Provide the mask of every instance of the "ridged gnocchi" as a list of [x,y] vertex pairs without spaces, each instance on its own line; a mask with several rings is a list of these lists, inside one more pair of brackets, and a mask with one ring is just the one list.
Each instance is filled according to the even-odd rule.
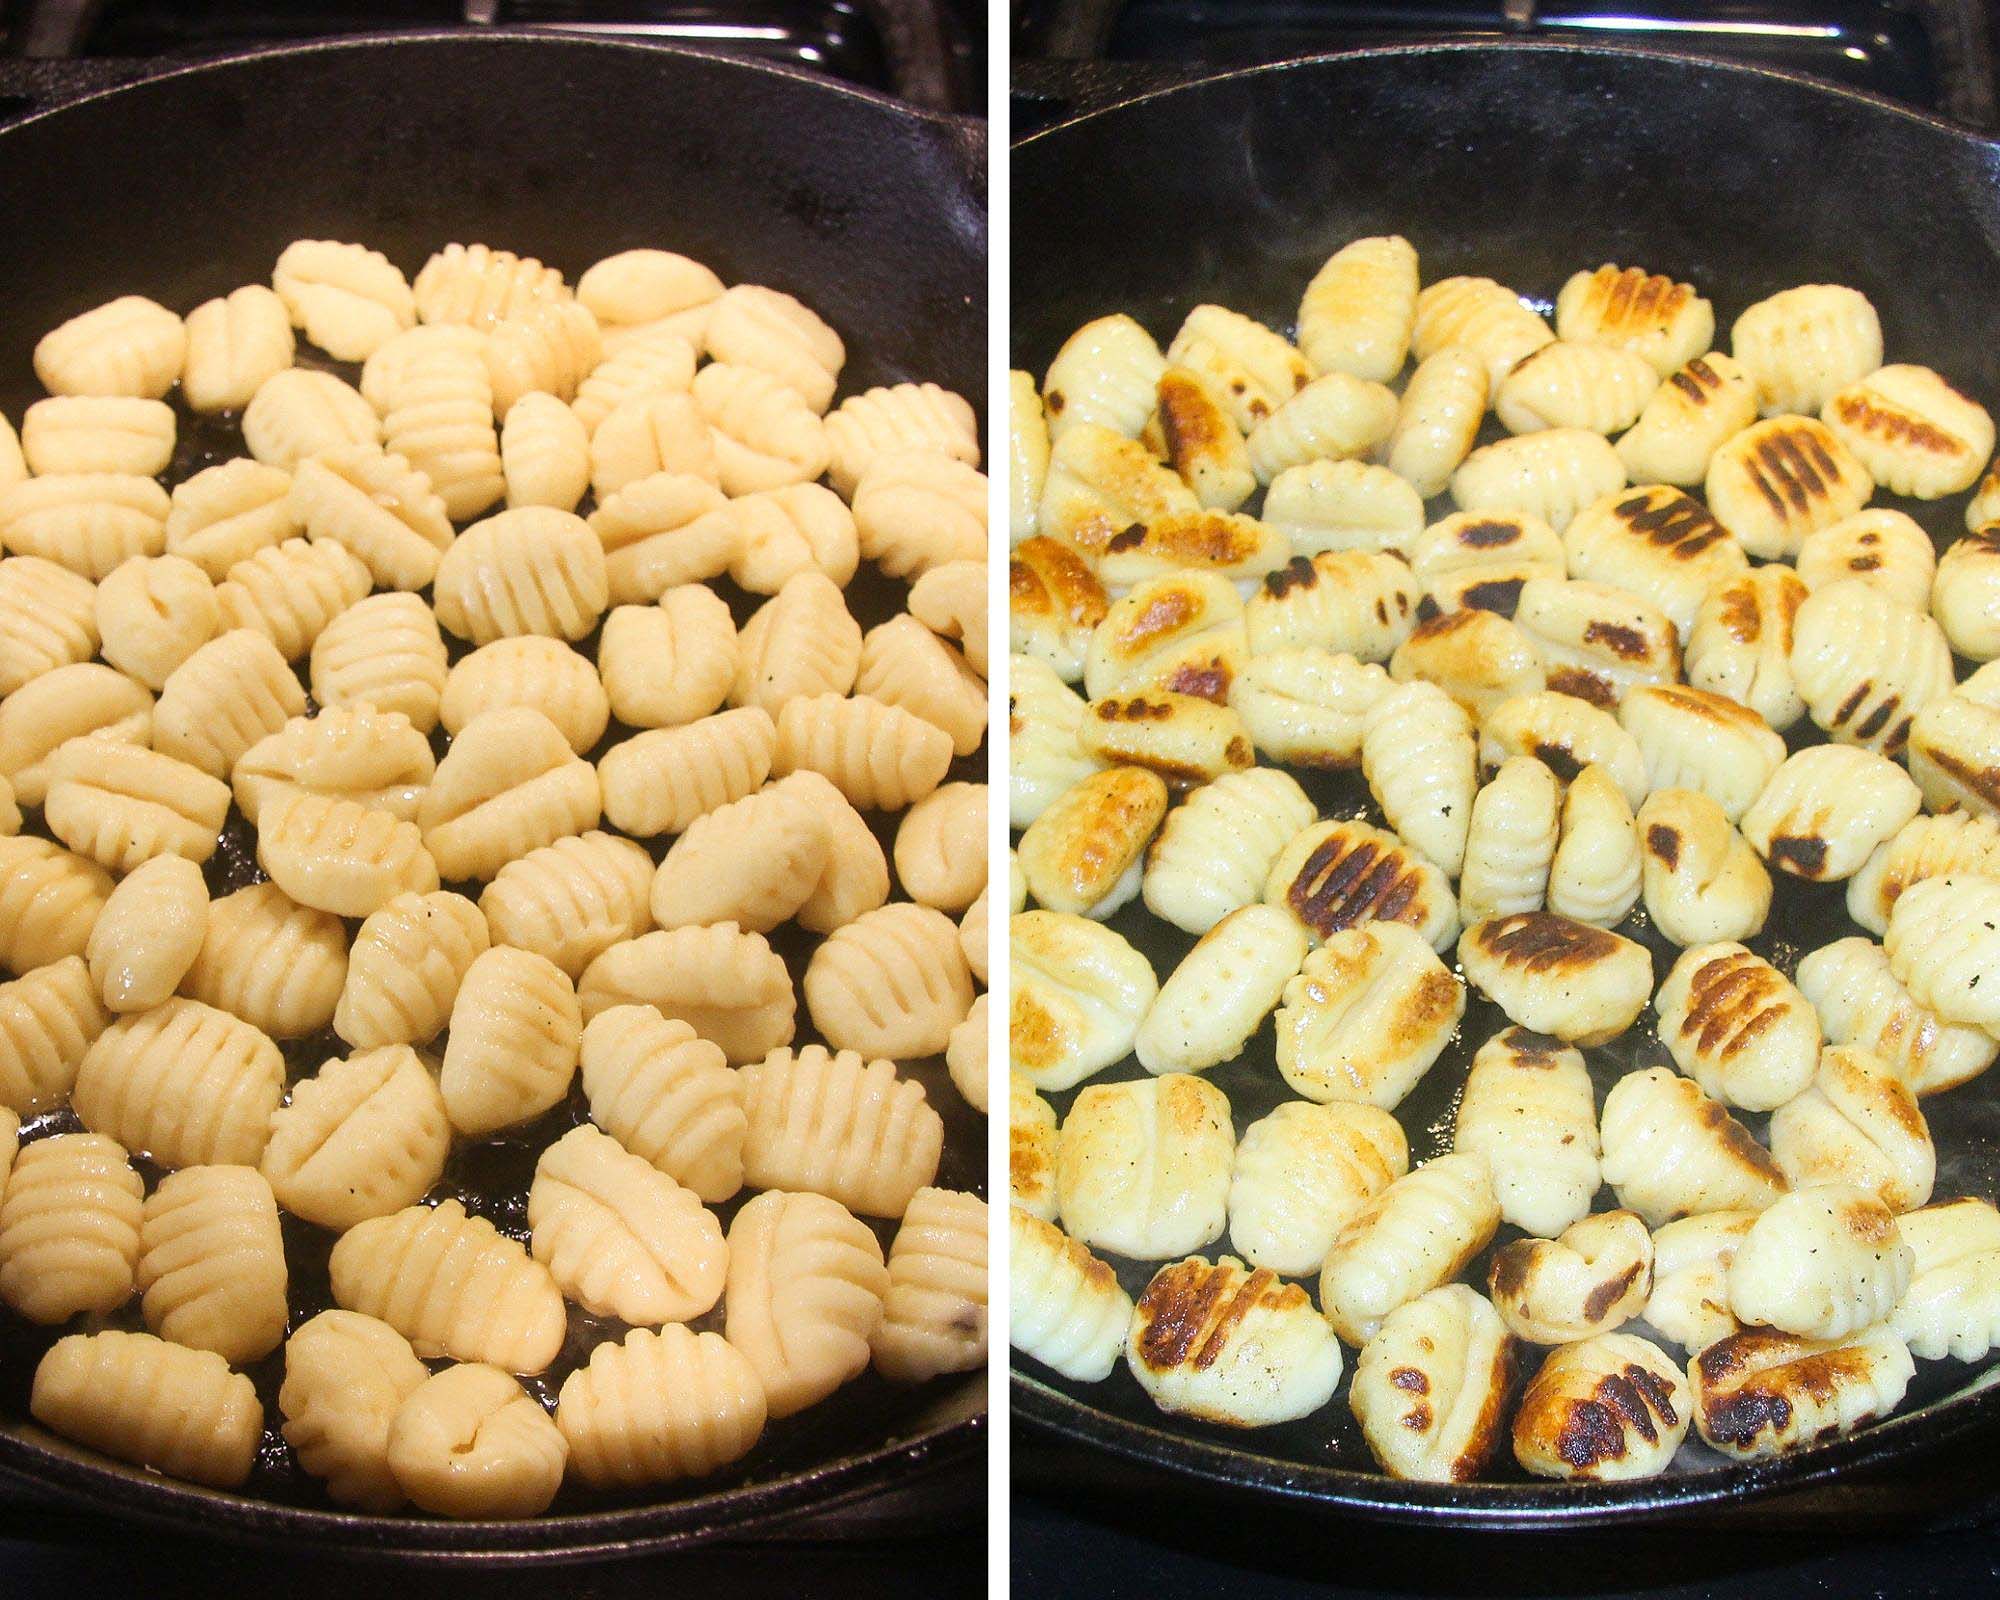
[[1111,1373],[1124,1352],[1135,1306],[1110,1266],[1061,1229],[1017,1206],[1010,1207],[1009,1259],[1010,1337],[1011,1346],[1063,1375],[1085,1382],[1100,1381]]
[[1827,1439],[1843,1436],[1868,1421],[1890,1414],[1901,1401],[1914,1374],[1914,1361],[1900,1335],[1884,1324],[1841,1338],[1818,1340],[1765,1328],[1746,1328],[1703,1349],[1689,1366],[1696,1429],[1708,1445],[1741,1461],[1784,1455]]
[[1796,751],[1777,769],[1741,820],[1743,836],[1773,867],[1796,876],[1821,881],[1838,880],[1854,876],[1877,847],[1915,817],[1922,800],[1916,784],[1890,760],[1872,751],[1842,745],[1823,745]]
[[1856,1046],[1886,1062],[1917,1095],[1929,1094],[1960,1084],[1986,1070],[2000,1050],[2000,1044],[1979,1028],[1946,1022],[1919,1004],[1896,976],[1883,947],[1862,937],[1840,939],[1806,955],[1797,966],[1796,983],[1818,1012],[1828,1044]]
[[616,1005],[595,1014],[585,1026],[580,1051],[580,1080],[593,1120],[625,1147],[710,1204],[727,1200],[743,1186],[747,1121],[740,1082],[728,1065],[722,1049],[679,1019],[667,1018],[647,1005]]
[[1891,1211],[1900,1214],[1923,1206],[1931,1197],[1938,1162],[1932,1136],[1913,1091],[1890,1064],[1860,1048],[1836,1045],[1822,1052],[1811,1084],[1772,1114],[1769,1137],[1773,1156],[1794,1188],[1842,1182],[1873,1194]]
[[1435,604],[1446,611],[1469,607],[1512,615],[1522,584],[1536,576],[1564,577],[1567,561],[1559,532],[1540,516],[1524,510],[1457,510],[1426,527],[1411,551],[1410,562],[1418,581]]
[[285,1209],[309,1221],[343,1231],[374,1217],[385,1216],[417,1203],[441,1177],[453,1134],[433,1069],[407,1045],[389,1043],[331,1060],[293,1086],[288,1102],[274,1111],[260,1169]]
[[1694,1409],[1688,1380],[1657,1346],[1632,1334],[1609,1333],[1556,1348],[1525,1389],[1511,1429],[1515,1459],[1536,1476],[1589,1481],[1617,1481],[1656,1476],[1666,1468],[1689,1430]]
[[1407,1139],[1393,1116],[1378,1107],[1341,1100],[1324,1104],[1288,1100],[1245,1129],[1236,1147],[1228,1198],[1229,1240],[1248,1263],[1288,1276],[1316,1275],[1336,1239],[1365,1205],[1408,1169]]
[[1718,583],[1703,600],[1687,641],[1684,660],[1689,686],[1722,695],[1757,712],[1772,728],[1782,731],[1804,714],[1805,704],[1790,667],[1796,617],[1809,592],[1793,570],[1772,563]]
[[14,1158],[0,1202],[0,1300],[31,1322],[58,1326],[81,1312],[109,1313],[124,1305],[134,1292],[136,1270],[142,1248],[143,1186],[119,1142],[98,1133],[59,1134],[31,1143]]
[[1456,1112],[1453,1149],[1485,1159],[1501,1218],[1531,1236],[1554,1237],[1586,1215],[1601,1182],[1595,1094],[1580,1050],[1515,1026],[1487,1041],[1475,1054]]
[[176,1344],[215,1352],[235,1366],[248,1365],[277,1348],[285,1336],[287,1317],[287,1268],[276,1200],[268,1182],[252,1167],[195,1165],[167,1175],[146,1200],[135,1279],[148,1328]]
[[1151,965],[1118,934],[1086,917],[1037,909],[1013,915],[1009,928],[1012,979],[1009,1018],[1010,1061],[1037,1089],[1064,1090],[1116,1063],[1131,1052],[1139,1026],[1159,987]]
[[1752,937],[1763,928],[1772,901],[1773,883],[1758,854],[1711,797],[1697,790],[1666,789],[1649,796],[1636,817],[1646,909],[1656,928],[1669,940],[1684,947]]
[[1425,287],[1417,297],[1411,347],[1419,363],[1445,347],[1458,346],[1469,350],[1485,364],[1490,382],[1496,386],[1521,358],[1552,342],[1555,335],[1541,316],[1527,307],[1513,290],[1487,277],[1459,276],[1442,279]]
[[1622,268],[1608,263],[1592,271],[1578,271],[1568,279],[1556,298],[1556,329],[1561,339],[1631,351],[1644,357],[1662,378],[1710,348],[1715,330],[1713,306],[1690,285],[1634,266]]
[[1914,1256],[1910,1284],[1889,1323],[1915,1356],[1936,1360],[1948,1354],[1960,1360],[1977,1360],[1991,1349],[1996,1339],[1996,1271],[2000,1266],[2000,1216],[1987,1200],[1961,1199],[1934,1204],[1898,1218],[1898,1230]]
[[1987,410],[1928,367],[1892,362],[1827,396],[1821,414],[1824,421],[1858,458],[1871,477],[1890,492],[1930,501],[1971,488],[1994,453],[1994,422]]
[[1625,465],[1600,432],[1571,427],[1521,434],[1475,449],[1453,473],[1450,483],[1452,500],[1460,511],[1472,513],[1519,513],[1537,518],[1560,535],[1580,510],[1625,485]]
[[763,936],[725,922],[713,926],[654,931],[613,945],[589,964],[576,985],[586,1024],[608,1009],[629,1005],[648,1005],[669,1021],[682,1021],[740,1065],[757,1059],[792,1039],[796,1025],[796,995],[784,962]]
[[1811,416],[1780,415],[1754,424],[1720,444],[1709,458],[1702,499],[1750,556],[1767,560],[1794,559],[1810,536],[1858,512],[1869,500],[1875,484],[1868,472],[1831,430]]
[[565,1379],[554,1419],[569,1447],[569,1466],[587,1482],[601,1486],[655,1483],[714,1473],[749,1451],[762,1433],[768,1409],[760,1378],[743,1354],[717,1333],[695,1333],[677,1325],[658,1330],[636,1329],[618,1344],[602,1343],[587,1364]]
[[1407,924],[1436,949],[1448,947],[1459,931],[1456,900],[1442,870],[1391,833],[1363,821],[1314,823],[1293,837],[1274,860],[1264,887],[1265,901],[1288,909],[1313,937],[1324,941],[1347,929],[1379,921]]
[[747,1202],[731,1223],[728,1234],[729,1262],[725,1295],[725,1337],[745,1355],[763,1383],[771,1416],[788,1416],[823,1398],[867,1368],[892,1281],[874,1234],[836,1202],[824,1196],[768,1191]]
[[401,1334],[376,1319],[337,1309],[320,1313],[300,1326],[284,1343],[285,1376],[278,1398],[284,1436],[303,1468],[325,1482],[331,1499],[363,1510],[390,1511],[402,1504],[405,1497],[388,1465],[388,1436],[395,1413],[430,1374]]
[[355,1224],[336,1242],[328,1264],[334,1299],[344,1308],[380,1318],[408,1338],[419,1355],[491,1364],[511,1372],[534,1373],[544,1370],[559,1352],[567,1325],[561,1295],[549,1271],[485,1218],[469,1214],[459,1200],[447,1199],[433,1206],[417,1205]]
[[1756,382],[1741,362],[1718,350],[1695,356],[1665,376],[1631,428],[1617,441],[1616,450],[1633,484],[1659,482],[1688,489],[1703,483],[1716,448],[1757,421],[1758,405]]
[[1184,1074],[1171,1074],[1086,1088],[1077,1096],[1061,1128],[1056,1175],[1059,1208],[1065,1229],[1085,1244],[1135,1260],[1166,1260],[1200,1249],[1225,1233],[1234,1139],[1227,1098],[1204,1079]]
[[1134,1054],[1149,1072],[1200,1072],[1235,1058],[1274,1007],[1306,957],[1308,939],[1296,921],[1277,908],[1256,903],[1230,913],[1208,931],[1160,986],[1134,1038]]
[[1531,1030],[1582,1045],[1600,1044],[1622,1032],[1644,1007],[1652,988],[1652,962],[1644,947],[1611,932],[1545,912],[1508,915],[1472,925],[1459,940],[1458,953],[1467,978],[1501,1006],[1512,1021]]
[[1655,1228],[1680,1217],[1725,1210],[1763,1211],[1786,1191],[1784,1176],[1767,1150],[1697,1084],[1662,1067],[1625,1074],[1605,1096],[1600,1122],[1603,1180],[1612,1186],[1621,1205],[1637,1213]]
[[1781,1107],[1805,1090],[1818,1067],[1821,1038],[1818,1017],[1809,1003],[1771,964],[1738,943],[1720,942],[1686,948],[1654,996],[1661,1040],[1681,1069],[1721,1102],[1759,1112]]
[[529,1192],[527,1211],[534,1258],[545,1265],[559,1287],[586,1310],[638,1326],[683,1322],[706,1313],[721,1298],[728,1262],[722,1226],[691,1191],[596,1128],[583,1125],[569,1131],[541,1152]]
[[37,1365],[29,1407],[36,1419],[56,1433],[121,1459],[220,1489],[240,1486],[249,1476],[262,1432],[263,1411],[249,1378],[233,1372],[215,1352],[189,1349],[143,1333],[109,1330],[57,1339]]
[[863,1216],[903,1217],[915,1194],[935,1179],[943,1141],[943,1124],[918,1082],[899,1076],[892,1062],[810,1044],[798,1050],[782,1049],[740,1070],[738,1083],[745,1121],[742,1149],[745,1181],[753,1187],[822,1193]]
[[1216,1262],[1194,1256],[1160,1269],[1137,1300],[1127,1340],[1126,1361],[1137,1381],[1162,1411],[1236,1427],[1263,1426],[1308,1415],[1330,1402],[1344,1366],[1340,1344],[1301,1286],[1282,1282],[1268,1269],[1250,1270],[1228,1256]]
[[1340,1233],[1320,1272],[1320,1300],[1327,1320],[1344,1341],[1357,1347],[1366,1346],[1398,1307],[1450,1281],[1490,1240],[1500,1219],[1488,1167],[1483,1156],[1457,1152],[1437,1157],[1390,1184]]
[[1348,1399],[1371,1453],[1384,1470],[1396,1478],[1449,1483],[1477,1479],[1491,1464],[1504,1436],[1504,1415],[1515,1372],[1514,1342],[1492,1307],[1475,1291],[1461,1284],[1447,1284],[1398,1306],[1360,1351]]
[[927,1187],[913,1196],[888,1253],[889,1286],[884,1302],[884,1314],[873,1340],[873,1365],[894,1382],[920,1382],[943,1373],[976,1369],[987,1360],[987,1203],[970,1193]]
[[1444,1049],[1466,1006],[1465,988],[1418,932],[1396,921],[1372,920],[1331,933],[1285,981],[1275,1023],[1277,1065],[1289,1087],[1315,1102],[1348,1101],[1392,1110],[1409,1094]]
[[1766,416],[1788,413],[1815,414],[1838,389],[1879,369],[1884,345],[1877,311],[1863,293],[1841,285],[1811,284],[1782,291],[1752,305],[1738,317],[1731,331],[1731,349],[1755,379],[1760,407]]
[[1844,579],[1813,591],[1796,612],[1791,662],[1793,678],[1814,722],[1836,740],[1894,756],[1907,744],[1913,721],[1928,703],[1950,692],[1953,680],[1949,648],[1940,626],[1923,610],[1901,604],[1883,590],[1860,579]]

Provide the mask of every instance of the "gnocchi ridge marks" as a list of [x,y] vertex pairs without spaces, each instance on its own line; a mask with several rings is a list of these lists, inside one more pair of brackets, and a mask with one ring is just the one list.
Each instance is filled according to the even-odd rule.
[[1626,1455],[1625,1430],[1628,1426],[1649,1444],[1658,1443],[1658,1423],[1673,1428],[1678,1422],[1670,1386],[1638,1363],[1629,1363],[1620,1371],[1600,1378],[1593,1397],[1575,1402],[1557,1438],[1557,1454],[1570,1466],[1587,1472]]
[[[1782,1364],[1782,1381],[1750,1378],[1725,1396],[1702,1401],[1704,1433],[1714,1441],[1748,1449],[1763,1432],[1782,1433],[1791,1421],[1793,1406],[1784,1389],[1803,1393],[1822,1405],[1833,1402],[1845,1382],[1867,1382],[1873,1367],[1865,1353],[1848,1346],[1805,1353]],[[1707,1391],[1751,1370],[1758,1356],[1779,1354],[1800,1344],[1798,1337],[1775,1329],[1747,1328],[1708,1347],[1694,1361]],[[1824,1437],[1841,1431],[1837,1426],[1824,1430]],[[1857,1426],[1874,1419],[1866,1416],[1853,1425]]]
[[1715,1051],[1725,1060],[1757,1044],[1761,1035],[1782,1021],[1790,1009],[1785,1003],[1786,980],[1766,962],[1748,951],[1731,951],[1703,963],[1691,976],[1686,1012],[1679,1029],[1683,1037],[1695,1037],[1703,1053]]
[[1155,1276],[1137,1301],[1138,1357],[1153,1369],[1164,1372],[1183,1365],[1206,1371],[1225,1353],[1236,1328],[1262,1303],[1279,1312],[1310,1305],[1309,1295],[1298,1285],[1285,1283],[1270,1269],[1258,1268],[1241,1278],[1227,1268],[1193,1257],[1165,1268]]
[[1622,941],[1608,931],[1545,912],[1528,912],[1499,918],[1478,928],[1473,935],[1484,948],[1511,967],[1537,976],[1587,968],[1620,949]]
[[1781,517],[1809,512],[1815,501],[1828,497],[1841,484],[1843,473],[1816,430],[1802,427],[1772,429],[1756,440],[1745,466],[1752,484],[1774,513]]

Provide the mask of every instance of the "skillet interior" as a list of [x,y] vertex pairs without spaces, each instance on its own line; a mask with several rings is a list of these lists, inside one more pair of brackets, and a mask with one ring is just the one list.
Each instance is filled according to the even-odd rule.
[[[453,34],[345,42],[247,57],[104,95],[0,132],[0,277],[9,286],[0,361],[0,408],[13,417],[40,394],[28,358],[41,331],[118,293],[145,293],[181,311],[244,282],[266,281],[278,251],[298,236],[363,240],[412,274],[441,243],[480,240],[540,256],[572,278],[600,256],[638,244],[674,247],[709,263],[728,281],[759,281],[796,293],[833,322],[849,346],[841,393],[904,379],[933,379],[984,405],[984,173],[978,137],[952,123],[805,75],[680,51],[551,37]],[[787,1516],[899,1485],[984,1448],[985,1375],[973,1374],[912,1389],[866,1375],[825,1404],[776,1425],[740,1467],[700,1483],[616,1498],[566,1491],[551,1517],[523,1523],[460,1524],[337,1513],[271,1431],[244,1495],[219,1494],[111,1464],[23,1424],[34,1362],[53,1335],[0,1312],[0,1468],[108,1509],[211,1532],[312,1541],[356,1552],[436,1556],[598,1554],[758,1530]],[[518,1235],[536,1149],[582,1116],[579,1095],[519,1137],[457,1148],[442,1186]],[[947,1121],[941,1184],[984,1191],[984,1127],[932,1061],[911,1068]],[[325,1306],[326,1235],[286,1218],[295,1322]],[[233,424],[183,416],[175,479],[241,447]],[[254,878],[253,842],[236,815],[208,875],[218,893]],[[865,571],[848,595],[864,627],[902,609],[904,588]],[[539,1387],[547,1390],[608,1329],[573,1311],[571,1345]],[[294,1077],[343,1048],[329,1034],[286,1050]],[[283,1370],[276,1356],[252,1371],[268,1404]],[[798,975],[810,943],[778,941]],[[963,761],[954,776],[984,779],[984,754]],[[754,605],[725,586],[740,622]]]
[[[1873,100],[1782,75],[1654,55],[1559,46],[1468,45],[1357,53],[1229,74],[1082,118],[1025,141],[1014,150],[1013,364],[1040,373],[1071,330],[1094,316],[1127,310],[1164,341],[1195,302],[1216,301],[1289,331],[1305,284],[1330,252],[1354,237],[1400,231],[1417,246],[1426,283],[1457,272],[1496,276],[1548,310],[1567,275],[1611,260],[1689,280],[1714,301],[1720,337],[1754,299],[1805,281],[1851,283],[1878,305],[1890,359],[1930,363],[1991,408],[2000,403],[2000,351],[1963,335],[2000,313],[2000,207],[1995,201],[2000,152],[1986,142]],[[1506,1462],[1511,1481],[1448,1487],[1397,1483],[1377,1471],[1341,1392],[1329,1407],[1296,1424],[1244,1433],[1163,1417],[1121,1366],[1104,1385],[1075,1386],[1026,1361],[1013,1382],[1022,1415],[1081,1441],[1230,1483],[1385,1515],[1503,1523],[1631,1517],[1803,1482],[1854,1463],[1906,1455],[1963,1428],[2000,1421],[1993,1360],[1977,1368],[1927,1361],[1895,1421],[1780,1462],[1738,1467],[1693,1441],[1658,1481],[1598,1486],[1533,1483]],[[1924,1102],[1940,1150],[1937,1195],[2000,1195],[2000,1074]],[[1452,1045],[1399,1111],[1415,1163],[1446,1148],[1471,1052],[1506,1024],[1498,1008],[1474,993]],[[1757,949],[1789,973],[1800,955],[1851,932],[1840,891],[1783,881]],[[1230,1098],[1238,1131],[1285,1099],[1268,1022],[1238,1061],[1209,1074]],[[1633,1067],[1672,1063],[1651,1033],[1651,1009],[1626,1037],[1588,1055],[1598,1095]],[[1194,941],[1133,905],[1112,921],[1166,976]],[[1306,781],[1324,815],[1360,815],[1369,797],[1358,776]],[[1923,522],[1940,549],[1962,530],[1963,495],[1928,506],[1880,496]],[[1676,953],[1657,933],[1627,925],[1653,949],[1657,982]],[[1136,1294],[1152,1267],[1119,1262],[1121,1278]]]

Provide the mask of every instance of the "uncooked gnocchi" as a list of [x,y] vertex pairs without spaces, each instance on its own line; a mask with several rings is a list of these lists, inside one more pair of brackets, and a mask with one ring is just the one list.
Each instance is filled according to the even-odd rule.
[[[301,238],[269,272],[188,311],[126,295],[43,336],[32,366],[47,396],[0,420],[0,1314],[89,1330],[55,1344],[19,1396],[51,1431],[135,1465],[255,1495],[286,1453],[342,1508],[485,1517],[537,1515],[565,1484],[624,1490],[721,1473],[756,1447],[764,1428],[869,1365],[902,1384],[985,1364],[984,1202],[931,1184],[975,1179],[945,1136],[986,1099],[986,791],[974,766],[987,735],[986,485],[976,407],[932,382],[849,383],[842,336],[801,300],[660,249],[627,249],[582,274],[473,241],[405,262],[348,240]],[[1182,560],[1215,530],[1199,519],[1112,567]],[[1116,458],[1079,453],[1073,507],[1119,489]],[[242,1368],[284,1345],[272,1423]],[[1261,357],[1225,319],[1197,367]],[[1246,562],[1276,565],[1284,541],[1246,518]],[[853,1256],[846,1298],[823,1257],[831,1240]],[[723,1221],[747,1181],[770,1194]],[[1339,421],[1304,407],[1304,440]]]

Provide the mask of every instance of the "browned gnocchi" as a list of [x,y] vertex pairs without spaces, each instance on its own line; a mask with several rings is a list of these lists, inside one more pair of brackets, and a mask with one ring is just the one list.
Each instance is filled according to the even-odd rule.
[[[1220,1370],[1241,1361],[1224,1303],[1273,1330],[1258,1382],[1204,1385],[1166,1359],[1127,1365],[1164,1411],[1242,1426],[1287,1423],[1283,1458],[1328,1435],[1286,1279],[1358,1355],[1345,1399],[1380,1470],[1407,1479],[1630,1480],[1800,1449],[1885,1416],[1903,1400],[1913,1357],[1982,1361],[2000,1345],[2000,1238],[1985,1200],[1931,1202],[1968,1130],[1927,1098],[1970,1083],[2000,1054],[2000,797],[2000,674],[1976,665],[2000,653],[1993,401],[1906,357],[1862,287],[1806,283],[1744,306],[1669,266],[1608,264],[1530,283],[1436,270],[1410,238],[1332,239],[1289,324],[1202,304],[1176,329],[1113,313],[1076,331],[1047,378],[1085,407],[1028,406],[1019,459],[1047,462],[1042,508],[1013,589],[1020,649],[1013,770],[1032,898],[1090,955],[1065,995],[1031,953],[1027,993],[1063,1010],[1018,1017],[1025,1083],[1016,1136],[1023,1207],[1049,1214],[1044,1165],[1072,1083],[1064,1052],[1086,1061],[1075,1243],[1170,1267],[1116,1273],[1141,1309],[1130,1352],[1171,1326],[1209,1338]],[[1108,1216],[1092,1186],[1114,1125],[1128,1154]],[[1114,1321],[1116,1301],[1077,1290],[1078,1335]],[[1056,831],[1073,833],[1068,876],[1047,869]]]

